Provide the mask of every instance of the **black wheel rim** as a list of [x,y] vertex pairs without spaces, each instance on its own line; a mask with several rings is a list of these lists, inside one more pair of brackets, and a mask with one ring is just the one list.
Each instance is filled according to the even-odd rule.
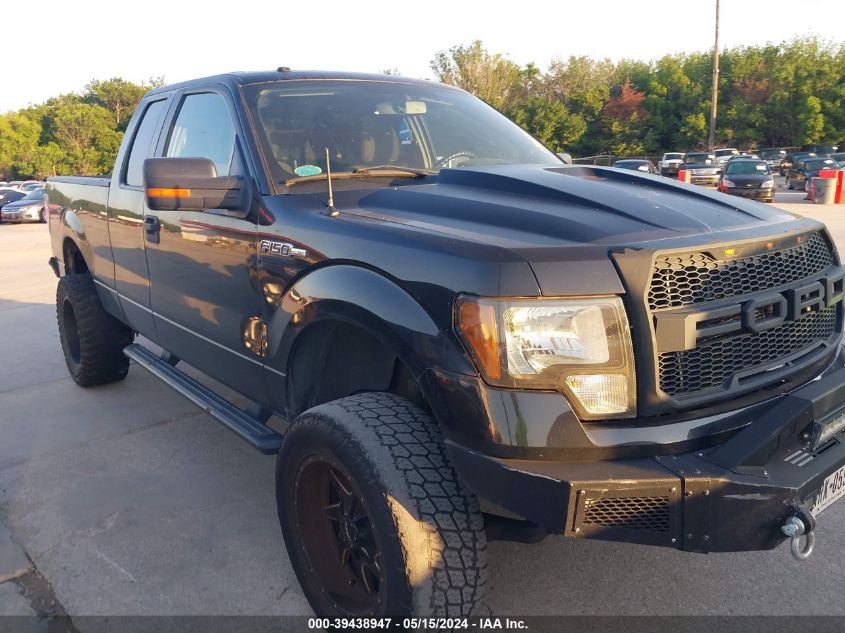
[[68,299],[63,302],[62,312],[63,328],[66,346],[66,352],[74,364],[78,365],[81,361],[81,350],[76,318],[72,304]]
[[298,471],[294,493],[296,522],[303,550],[316,581],[337,612],[352,615],[364,615],[376,613],[385,588],[381,551],[376,533],[365,501],[345,469],[338,464],[330,463],[317,456],[304,460]]

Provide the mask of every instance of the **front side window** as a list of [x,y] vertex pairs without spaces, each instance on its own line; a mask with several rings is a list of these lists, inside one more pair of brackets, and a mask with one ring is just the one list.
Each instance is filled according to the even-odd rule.
[[224,97],[216,93],[188,94],[183,101],[169,138],[165,156],[173,157],[208,158],[215,164],[218,176],[227,176],[231,174],[235,151],[235,129]]
[[149,156],[154,133],[159,119],[164,109],[165,100],[151,102],[146,108],[136,131],[129,153],[124,184],[139,187],[143,186],[143,162]]
[[326,168],[325,152],[328,148],[333,172],[347,172],[374,167],[391,167],[421,170],[434,173],[445,167],[509,164],[539,164],[561,166],[556,156],[516,125],[478,99],[462,91],[435,84],[429,85],[394,82],[328,80],[324,81],[280,81],[245,86],[244,95],[261,145],[277,183],[306,174],[323,173]]

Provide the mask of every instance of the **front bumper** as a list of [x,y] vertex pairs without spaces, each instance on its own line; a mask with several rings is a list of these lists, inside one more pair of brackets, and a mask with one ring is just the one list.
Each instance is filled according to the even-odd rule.
[[705,185],[712,185],[714,186],[718,183],[720,176],[719,174],[697,174],[693,171],[691,174],[690,179],[692,184]]
[[773,549],[786,538],[779,528],[792,516],[811,516],[817,493],[826,477],[845,465],[845,429],[817,447],[813,440],[827,422],[838,420],[845,411],[845,369],[840,369],[783,397],[779,403],[720,446],[676,455],[583,463],[495,458],[447,441],[451,461],[472,492],[553,532],[576,538],[589,538],[647,544],[701,553]]
[[774,196],[774,188],[769,188],[763,189],[761,188],[745,189],[737,187],[735,188],[725,188],[724,192],[730,195],[756,200],[773,200]]
[[4,209],[0,209],[0,221],[13,223],[18,222],[40,222],[40,215],[37,211],[35,212],[19,210],[13,210],[7,211]]

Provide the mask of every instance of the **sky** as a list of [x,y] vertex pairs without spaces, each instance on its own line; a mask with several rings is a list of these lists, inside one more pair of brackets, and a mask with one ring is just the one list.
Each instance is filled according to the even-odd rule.
[[[269,70],[278,67],[373,72],[396,68],[409,77],[434,78],[429,65],[436,52],[480,39],[489,51],[502,53],[521,64],[532,62],[544,69],[551,60],[575,55],[650,60],[669,53],[709,50],[713,46],[715,0],[536,0],[532,2],[456,0],[385,1],[379,0],[264,1],[254,0],[189,2],[155,0],[133,3],[110,0],[40,0],[38,20],[21,21],[19,47],[10,23],[4,31],[5,73],[7,79],[0,92],[0,112],[14,110],[66,92],[80,92],[89,80],[119,77],[136,82],[162,76],[169,83],[235,70]],[[845,41],[845,0],[721,0],[720,42],[723,47],[776,43],[809,33],[834,42]]]

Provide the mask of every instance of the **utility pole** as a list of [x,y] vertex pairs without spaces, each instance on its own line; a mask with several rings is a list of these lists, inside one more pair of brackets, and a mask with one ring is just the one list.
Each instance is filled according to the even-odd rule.
[[720,0],[716,0],[715,40],[713,55],[712,97],[711,111],[708,144],[708,151],[713,151],[715,144],[715,136],[717,113],[719,66],[719,28],[720,6]]

